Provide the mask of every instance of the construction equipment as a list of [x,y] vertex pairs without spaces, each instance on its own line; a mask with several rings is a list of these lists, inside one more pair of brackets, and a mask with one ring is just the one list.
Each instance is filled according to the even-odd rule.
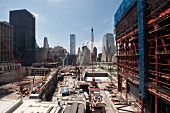
[[95,82],[94,71],[93,67],[94,69],[93,65],[94,67],[94,39],[93,26],[91,29],[91,55],[92,69],[92,74],[93,76],[92,81],[92,85],[95,86],[97,85],[97,82]]
[[20,70],[19,63],[20,63],[23,61],[21,60],[22,54],[18,52],[18,51],[14,49],[15,52],[19,55],[18,58],[15,57],[12,51],[14,50],[11,50],[11,49],[8,43],[6,42],[8,41],[5,41],[5,45],[4,43],[6,49],[11,56],[12,60],[14,60],[14,61],[16,65],[16,73],[18,76],[18,82],[20,91],[22,94],[22,92],[24,88],[21,83],[20,85],[19,83],[21,78],[20,75]]

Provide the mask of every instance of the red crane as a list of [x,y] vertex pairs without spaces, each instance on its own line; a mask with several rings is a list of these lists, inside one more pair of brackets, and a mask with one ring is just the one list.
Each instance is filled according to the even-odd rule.
[[[18,83],[19,83],[21,78],[20,75],[20,70],[19,63],[20,63],[23,61],[21,60],[22,54],[20,53],[16,50],[13,50],[19,55],[18,58],[15,57],[12,51],[13,51],[10,47],[8,43],[6,42],[8,41],[3,41],[6,43],[4,45],[6,49],[10,55],[12,59],[12,61],[13,59],[16,65],[16,73],[18,77]],[[23,88],[23,86],[21,85],[19,85],[20,92],[22,92]]]
[[93,77],[92,80],[92,85],[95,86],[96,86],[97,82],[95,82],[94,69],[94,39],[93,26],[91,29],[91,54],[92,68],[92,73]]

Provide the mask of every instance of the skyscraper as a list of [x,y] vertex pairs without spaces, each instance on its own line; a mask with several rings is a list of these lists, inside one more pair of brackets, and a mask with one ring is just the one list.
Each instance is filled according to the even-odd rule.
[[12,55],[13,53],[12,49],[13,51],[13,27],[6,22],[0,22],[0,62],[8,62],[12,60],[12,58],[10,54],[10,51]]
[[70,53],[71,55],[75,55],[76,53],[76,44],[75,46],[76,43],[75,36],[76,38],[75,34],[71,34],[70,37]]
[[48,41],[47,37],[44,37],[44,48],[48,49],[49,47]]
[[93,55],[94,53],[94,61],[97,61],[97,48],[95,46],[93,50],[94,51]]
[[108,58],[110,55],[110,57],[114,55],[115,53],[114,38],[112,33],[107,33],[103,36],[103,40],[102,55],[102,59],[101,60],[105,62],[108,62]]
[[109,51],[110,54],[114,54],[115,52],[114,39],[113,34],[111,33],[106,33],[103,38],[103,46],[108,54]]
[[28,66],[35,62],[35,19],[34,15],[33,15],[28,11],[25,9],[21,9],[23,10],[16,10],[10,11],[10,23],[13,27],[13,45],[14,49],[17,49],[22,55],[22,60],[23,60],[22,64],[26,66]]
[[[7,72],[9,72],[9,70],[13,70],[18,66],[20,66],[20,64],[15,64],[15,62],[12,62],[15,60],[13,56],[12,57],[13,53],[13,27],[7,22],[0,22],[0,74]],[[10,82],[8,81],[14,80],[12,78],[16,78],[12,75],[14,74],[7,74],[0,80],[0,84],[2,84],[6,82],[6,81]],[[11,79],[8,79],[9,76]]]

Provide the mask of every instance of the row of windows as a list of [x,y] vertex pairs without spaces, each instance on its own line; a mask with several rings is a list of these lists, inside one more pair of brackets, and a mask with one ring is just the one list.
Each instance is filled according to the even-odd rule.
[[[7,67],[0,67],[0,71],[7,71],[16,69],[17,66],[11,66]],[[19,65],[19,67],[20,67],[20,66]]]

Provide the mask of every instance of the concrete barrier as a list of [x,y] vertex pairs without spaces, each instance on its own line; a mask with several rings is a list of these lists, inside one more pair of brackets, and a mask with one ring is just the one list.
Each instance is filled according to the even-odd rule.
[[12,106],[4,113],[13,113],[23,102],[23,100],[21,99],[19,100]]

